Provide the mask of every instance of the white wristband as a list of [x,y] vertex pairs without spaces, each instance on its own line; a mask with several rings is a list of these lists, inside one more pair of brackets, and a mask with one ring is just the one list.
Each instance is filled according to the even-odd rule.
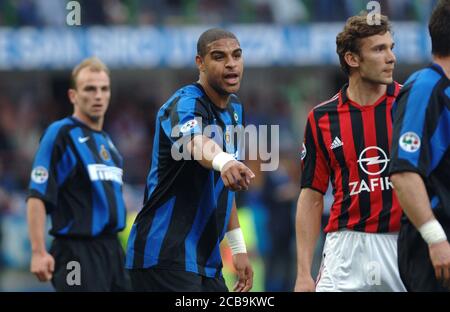
[[241,228],[237,228],[225,233],[225,237],[227,238],[228,244],[230,247],[233,255],[240,253],[247,253],[246,247],[243,235]]
[[432,220],[427,222],[420,226],[419,231],[424,240],[429,244],[437,243],[439,242],[446,241],[447,237],[440,223],[435,219]]
[[223,152],[221,152],[215,156],[212,162],[212,166],[214,170],[221,172],[221,171],[225,164],[232,160],[236,160],[235,159],[231,154]]

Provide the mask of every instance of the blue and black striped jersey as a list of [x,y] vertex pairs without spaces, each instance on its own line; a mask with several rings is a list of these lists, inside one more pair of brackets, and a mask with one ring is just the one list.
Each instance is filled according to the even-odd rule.
[[113,234],[123,229],[125,225],[125,206],[122,191],[123,159],[107,134],[103,131],[95,131],[73,117],[68,117],[53,123],[48,127],[41,139],[39,148],[36,154],[31,175],[28,197],[35,197],[44,201],[47,212],[51,215],[52,227],[49,233],[55,236],[80,237],[92,237],[104,234]]
[[450,81],[446,76],[442,68],[437,63],[415,73],[408,79],[398,97],[393,109],[394,119],[394,131],[392,152],[390,168],[390,173],[406,171],[416,172],[422,176],[431,202],[431,207],[435,210],[443,213],[447,218],[447,224],[450,224],[450,98]]
[[225,188],[219,172],[202,167],[198,161],[186,159],[191,155],[180,156],[185,150],[182,145],[196,135],[203,134],[213,139],[222,146],[225,151],[239,157],[239,138],[232,139],[231,128],[242,126],[243,116],[243,109],[237,98],[232,94],[227,109],[219,109],[209,100],[200,84],[191,84],[180,89],[162,106],[157,115],[151,167],[148,175],[143,208],[138,215],[132,228],[128,242],[126,267],[132,269],[147,268],[151,267],[187,271],[210,277],[220,276],[222,265],[219,246],[227,228],[234,197],[234,193]]

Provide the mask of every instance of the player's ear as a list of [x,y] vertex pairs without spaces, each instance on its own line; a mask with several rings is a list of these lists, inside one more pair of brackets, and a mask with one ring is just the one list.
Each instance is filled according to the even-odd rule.
[[348,51],[347,51],[344,56],[345,61],[348,65],[349,67],[354,68],[355,68],[359,67],[360,61],[360,60],[359,56],[355,53]]
[[75,104],[76,98],[76,90],[75,90],[71,88],[67,91],[68,97],[71,103]]
[[195,59],[197,67],[200,72],[204,72],[205,71],[205,67],[204,60],[200,55],[196,55],[196,58]]

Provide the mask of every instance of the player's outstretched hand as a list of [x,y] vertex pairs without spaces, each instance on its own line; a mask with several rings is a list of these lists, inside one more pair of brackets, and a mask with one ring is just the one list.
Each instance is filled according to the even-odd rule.
[[233,256],[233,264],[238,276],[238,279],[233,289],[236,292],[248,292],[252,288],[253,284],[253,270],[248,257],[247,253],[239,253],[234,255]]
[[429,245],[429,250],[430,258],[434,268],[437,280],[441,281],[444,286],[450,289],[450,245],[448,241],[441,241],[443,242],[436,243]]
[[38,280],[42,282],[47,282],[52,278],[55,265],[55,261],[52,255],[46,252],[42,252],[40,253],[33,253],[30,266],[30,271],[37,276]]
[[227,163],[223,167],[221,172],[221,176],[224,183],[225,187],[229,188],[233,191],[247,190],[251,182],[255,177],[254,173],[246,166],[241,162],[234,160],[232,160]]

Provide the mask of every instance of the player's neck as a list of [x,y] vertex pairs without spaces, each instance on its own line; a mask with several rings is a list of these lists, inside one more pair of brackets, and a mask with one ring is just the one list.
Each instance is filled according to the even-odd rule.
[[222,95],[217,92],[206,82],[201,78],[200,78],[198,82],[203,88],[205,92],[208,97],[213,103],[216,106],[222,109],[226,109],[227,107],[229,95]]
[[383,84],[368,82],[363,80],[359,78],[349,78],[349,86],[347,90],[347,95],[349,99],[357,103],[362,106],[366,106],[374,104],[378,99],[386,93],[387,86]]
[[103,118],[99,118],[98,120],[93,120],[91,119],[87,116],[83,114],[78,113],[74,113],[73,116],[74,117],[90,128],[97,131],[102,131],[103,125]]
[[448,79],[450,79],[450,56],[444,57],[433,56],[433,61],[437,64],[441,66],[445,73]]

